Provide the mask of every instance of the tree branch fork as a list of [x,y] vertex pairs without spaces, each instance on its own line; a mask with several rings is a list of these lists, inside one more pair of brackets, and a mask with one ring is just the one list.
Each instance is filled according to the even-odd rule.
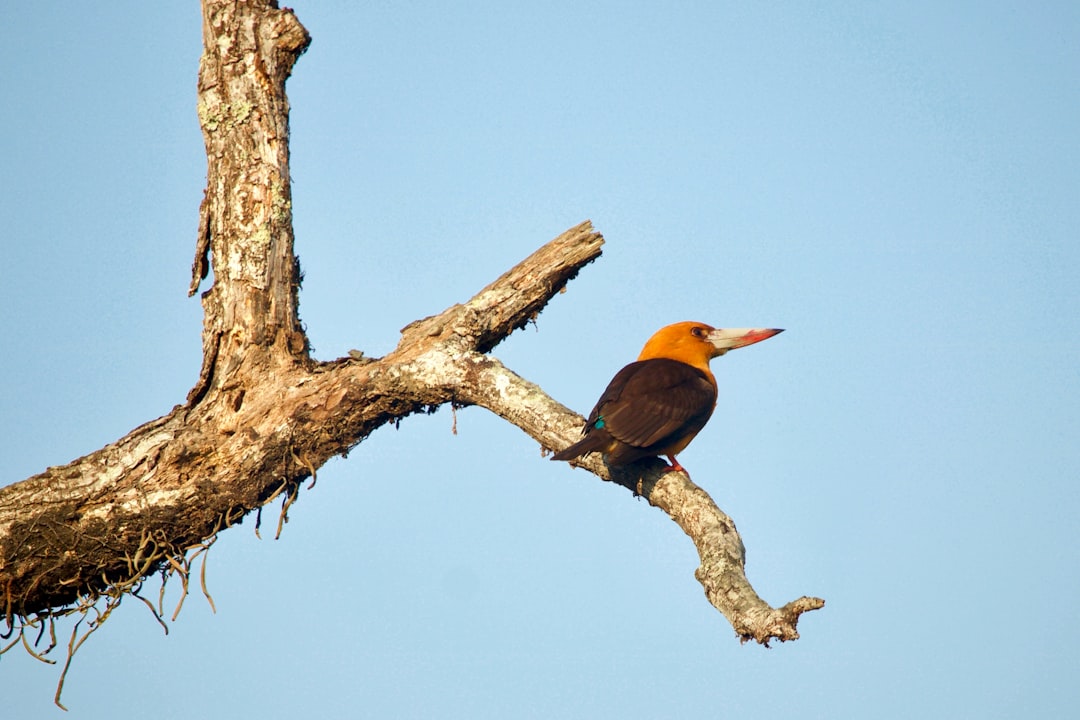
[[[397,348],[382,359],[345,358],[325,363],[297,361],[269,376],[239,374],[193,406],[179,406],[168,415],[139,427],[120,441],[76,461],[0,490],[0,588],[7,621],[71,604],[82,595],[108,591],[108,585],[133,581],[129,560],[148,533],[169,538],[163,545],[177,556],[200,546],[218,530],[282,494],[289,497],[333,455],[345,453],[379,426],[446,403],[482,406],[522,429],[545,449],[562,448],[575,440],[584,420],[486,352],[502,337],[532,321],[541,306],[561,290],[577,271],[599,256],[603,240],[587,221],[559,236],[468,301],[405,327]],[[640,491],[649,502],[665,511],[695,543],[701,562],[696,574],[710,602],[727,617],[741,638],[762,642],[796,639],[799,614],[822,606],[821,600],[806,597],[775,610],[758,597],[744,576],[745,552],[733,522],[685,474],[662,471],[663,462],[643,463],[634,478],[613,476],[598,458],[588,458],[579,465],[600,477]]]
[[[332,456],[346,453],[378,427],[444,405],[484,407],[523,430],[546,450],[565,447],[576,439],[584,420],[489,354],[502,339],[536,319],[543,307],[585,266],[600,256],[603,239],[587,221],[556,237],[467,301],[404,327],[398,347],[382,358],[349,357],[327,362],[311,360],[298,312],[299,269],[294,256],[288,176],[286,79],[309,38],[292,13],[267,0],[204,0],[204,53],[200,69],[200,114],[209,161],[207,191],[202,206],[192,291],[207,274],[207,260],[213,258],[214,286],[204,294],[204,366],[187,402],[102,449],[0,490],[0,651],[14,632],[30,650],[23,634],[65,613],[82,612],[106,598],[105,616],[124,594],[136,594],[147,577],[179,575],[186,591],[192,557],[205,551],[218,533],[254,511],[261,522],[261,507],[281,497],[279,529],[303,484]],[[710,602],[725,615],[740,638],[763,643],[796,639],[800,614],[824,606],[819,598],[803,597],[776,609],[757,596],[745,575],[745,549],[732,520],[686,474],[664,471],[662,461],[647,461],[614,477],[600,459],[590,455],[577,464],[600,478],[628,487],[668,514],[695,544],[701,563],[695,574]],[[240,96],[252,107],[248,113],[235,113]]]

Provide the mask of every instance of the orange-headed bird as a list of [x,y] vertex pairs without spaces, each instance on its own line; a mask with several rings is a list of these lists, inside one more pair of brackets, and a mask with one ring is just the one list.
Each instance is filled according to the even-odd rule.
[[584,439],[553,455],[552,460],[570,460],[592,452],[602,452],[608,465],[616,466],[627,465],[643,458],[665,455],[671,463],[669,470],[686,471],[675,458],[706,424],[714,410],[717,398],[717,383],[709,367],[709,361],[731,350],[759,342],[783,331],[778,329],[717,329],[700,322],[681,322],[661,328],[648,340],[636,361],[626,366],[615,375],[591,412],[583,429]]

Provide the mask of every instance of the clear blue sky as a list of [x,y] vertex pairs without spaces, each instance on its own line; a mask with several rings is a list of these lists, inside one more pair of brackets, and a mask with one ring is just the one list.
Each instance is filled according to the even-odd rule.
[[[786,334],[715,361],[722,401],[714,420],[680,459],[737,523],[748,548],[748,576],[775,605],[811,593],[829,604],[801,621],[802,640],[768,649],[740,645],[695,581],[693,546],[662,513],[581,471],[546,461],[523,433],[479,409],[439,413],[386,428],[320,472],[317,488],[302,495],[281,540],[255,539],[251,521],[221,536],[207,567],[217,615],[194,593],[167,638],[139,603],[129,600],[77,656],[64,693],[73,718],[110,718],[138,707],[159,717],[581,718],[736,717],[1017,718],[1070,716],[1080,701],[1080,631],[1071,605],[1080,593],[1080,340],[1080,7],[1075,3],[566,3],[298,3],[296,11],[315,39],[290,80],[296,247],[306,273],[301,311],[319,358],[388,351],[404,324],[463,300],[561,230],[590,217],[607,239],[606,254],[495,354],[582,413],[657,326],[689,318],[723,326],[785,326]],[[196,2],[75,4],[4,3],[7,56],[0,80],[0,202],[4,258],[0,422],[5,484],[90,452],[180,403],[199,373],[201,305],[186,295],[206,163],[194,107],[201,24]],[[57,717],[51,702],[58,671],[15,651],[0,659],[0,700],[5,718]]]

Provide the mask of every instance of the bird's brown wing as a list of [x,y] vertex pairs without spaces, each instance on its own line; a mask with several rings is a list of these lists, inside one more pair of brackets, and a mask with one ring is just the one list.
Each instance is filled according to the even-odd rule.
[[666,359],[651,359],[632,363],[617,373],[599,400],[590,417],[587,428],[602,427],[619,442],[656,454],[686,436],[696,434],[706,423],[715,405],[717,395],[715,383],[702,371],[682,362]]

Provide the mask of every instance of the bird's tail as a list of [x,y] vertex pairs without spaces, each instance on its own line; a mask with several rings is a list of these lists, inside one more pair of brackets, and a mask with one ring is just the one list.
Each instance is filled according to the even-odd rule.
[[581,440],[554,454],[550,459],[558,461],[566,461],[571,460],[592,452],[606,452],[611,442],[611,437],[606,432],[593,430]]

